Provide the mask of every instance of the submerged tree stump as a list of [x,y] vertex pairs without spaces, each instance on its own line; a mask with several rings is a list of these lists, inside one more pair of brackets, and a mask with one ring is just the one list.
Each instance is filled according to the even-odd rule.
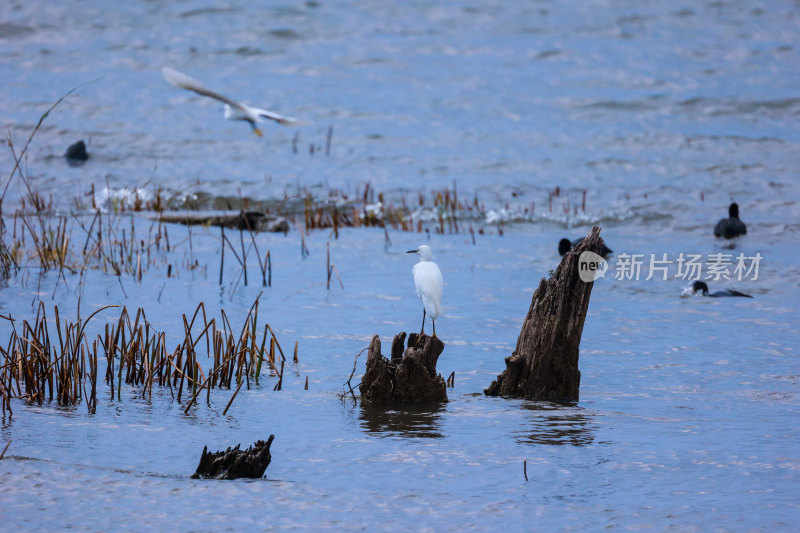
[[505,359],[506,368],[484,392],[491,396],[504,396],[566,403],[577,402],[579,398],[580,373],[578,368],[579,350],[583,326],[587,312],[593,281],[582,281],[579,275],[579,257],[585,250],[600,254],[604,244],[598,227],[593,227],[590,233],[580,244],[564,255],[559,265],[548,280],[542,279],[534,293],[530,307],[521,329],[514,352]]
[[378,334],[373,337],[368,350],[367,368],[359,387],[362,399],[377,404],[425,402],[442,402],[447,401],[445,380],[436,371],[437,361],[445,346],[438,338],[422,334],[408,334],[408,347],[403,352],[403,346],[407,333],[402,331],[393,338],[390,360],[381,354],[381,343]]
[[286,233],[290,228],[288,221],[284,217],[275,216],[259,211],[243,211],[184,211],[161,213],[158,217],[162,222],[192,225],[221,226],[225,228],[263,232],[281,232]]
[[196,471],[191,477],[195,479],[199,478],[214,479],[261,478],[271,461],[270,447],[275,435],[270,435],[267,441],[260,440],[243,452],[238,444],[235,448],[229,448],[224,451],[209,453],[205,445],[199,464]]

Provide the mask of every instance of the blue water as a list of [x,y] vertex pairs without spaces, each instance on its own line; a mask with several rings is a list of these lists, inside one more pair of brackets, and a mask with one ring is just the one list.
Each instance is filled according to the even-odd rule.
[[[241,530],[245,529],[490,530],[570,529],[793,530],[800,515],[795,495],[800,481],[799,285],[800,139],[796,125],[800,109],[800,11],[796,2],[645,2],[419,3],[351,2],[253,5],[235,1],[217,7],[192,0],[180,3],[7,2],[0,10],[0,122],[19,152],[42,113],[69,89],[85,82],[48,117],[30,145],[24,168],[30,186],[53,199],[59,213],[81,212],[72,199],[91,190],[134,188],[178,195],[245,196],[262,202],[310,192],[322,199],[334,188],[350,194],[368,184],[394,201],[456,184],[461,198],[478,198],[497,218],[465,221],[484,233],[432,234],[430,243],[445,277],[444,311],[436,330],[447,346],[438,364],[443,376],[455,371],[456,385],[441,408],[377,410],[337,398],[356,356],[379,333],[386,351],[395,332],[417,329],[421,314],[409,272],[415,257],[404,254],[428,237],[391,230],[388,250],[382,229],[315,230],[305,237],[311,256],[301,258],[299,221],[287,235],[261,234],[256,240],[273,258],[273,286],[263,290],[260,315],[275,329],[284,348],[298,342],[300,363],[288,366],[280,393],[273,377],[240,394],[223,417],[231,391],[218,391],[185,414],[167,390],[154,389],[150,400],[128,387],[119,402],[101,385],[96,415],[81,404],[69,409],[14,400],[14,416],[0,419],[0,444],[13,441],[0,465],[0,516],[15,529]],[[738,288],[754,299],[681,297],[686,280],[597,280],[581,340],[581,401],[572,407],[484,397],[482,391],[505,366],[540,278],[558,265],[557,240],[584,236],[595,222],[613,251],[609,274],[618,268],[621,254],[761,253],[759,279],[708,281],[712,289]],[[180,316],[204,301],[213,317],[222,309],[239,324],[260,291],[253,261],[245,288],[229,254],[223,286],[219,286],[219,231],[169,227],[173,251],[147,270],[142,281],[93,272],[85,280],[29,270],[0,283],[0,314],[30,319],[39,299],[69,317],[109,304],[145,307],[150,321],[176,345],[183,335]],[[265,438],[276,434],[266,480],[215,482],[190,480],[204,444],[215,449]],[[159,74],[163,64],[179,69],[225,95],[302,119],[296,128],[267,124],[260,139],[245,124],[226,122],[217,103],[168,85]],[[710,231],[734,199],[749,230],[730,251]],[[92,158],[82,167],[68,167],[60,155],[80,137],[87,141]],[[26,188],[16,177],[2,202],[7,225]],[[345,288],[324,286],[327,242]],[[9,148],[0,146],[0,185],[5,186],[13,161]],[[93,320],[91,336],[119,314],[110,309]],[[329,125],[334,131],[330,156],[321,151]],[[10,324],[0,318],[0,345],[6,345]],[[150,221],[136,216],[137,234],[145,236]]]

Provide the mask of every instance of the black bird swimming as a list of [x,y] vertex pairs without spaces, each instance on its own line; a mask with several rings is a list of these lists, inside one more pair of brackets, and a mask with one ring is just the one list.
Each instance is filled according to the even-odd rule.
[[87,151],[85,142],[82,140],[79,141],[69,146],[64,156],[70,165],[79,165],[85,162],[90,157]]
[[753,298],[753,296],[731,289],[727,289],[710,293],[708,286],[705,282],[697,280],[692,284],[692,294],[702,290],[702,296],[713,297],[740,297]]
[[726,239],[730,239],[747,233],[746,226],[739,218],[739,211],[738,204],[734,202],[729,207],[729,217],[721,220],[717,223],[714,229],[714,235],[717,237],[722,237]]
[[[578,246],[582,242],[583,238],[580,238],[572,242],[565,238],[562,238],[559,243],[559,254],[562,256],[569,252],[573,247]],[[600,255],[605,258],[614,252],[604,244],[603,245]]]

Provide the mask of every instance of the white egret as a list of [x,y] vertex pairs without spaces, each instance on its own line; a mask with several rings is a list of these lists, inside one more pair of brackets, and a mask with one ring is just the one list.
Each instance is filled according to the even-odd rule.
[[443,283],[443,278],[440,270],[438,266],[434,261],[433,255],[429,246],[422,244],[415,250],[411,250],[406,253],[416,253],[419,257],[419,261],[412,269],[416,291],[423,304],[423,317],[421,333],[424,333],[424,326],[426,313],[430,315],[433,328],[433,336],[436,337],[435,328],[435,320],[440,314]]
[[291,124],[297,121],[293,118],[284,116],[268,110],[248,106],[225,97],[206,88],[203,84],[187,75],[168,67],[162,67],[162,73],[167,82],[177,87],[192,91],[198,94],[218,100],[224,103],[224,117],[229,120],[240,120],[248,122],[256,135],[261,136],[262,132],[257,125],[264,118],[272,120],[282,124]]

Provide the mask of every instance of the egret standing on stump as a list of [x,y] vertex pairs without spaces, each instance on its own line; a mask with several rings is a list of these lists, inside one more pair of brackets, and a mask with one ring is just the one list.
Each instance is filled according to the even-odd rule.
[[435,328],[435,320],[440,314],[443,283],[443,278],[440,270],[438,266],[434,261],[433,255],[429,246],[422,244],[415,250],[411,250],[406,253],[414,253],[418,254],[420,260],[412,269],[416,291],[423,304],[423,317],[421,333],[424,334],[424,327],[426,312],[431,318],[433,329],[433,337],[436,337]]

